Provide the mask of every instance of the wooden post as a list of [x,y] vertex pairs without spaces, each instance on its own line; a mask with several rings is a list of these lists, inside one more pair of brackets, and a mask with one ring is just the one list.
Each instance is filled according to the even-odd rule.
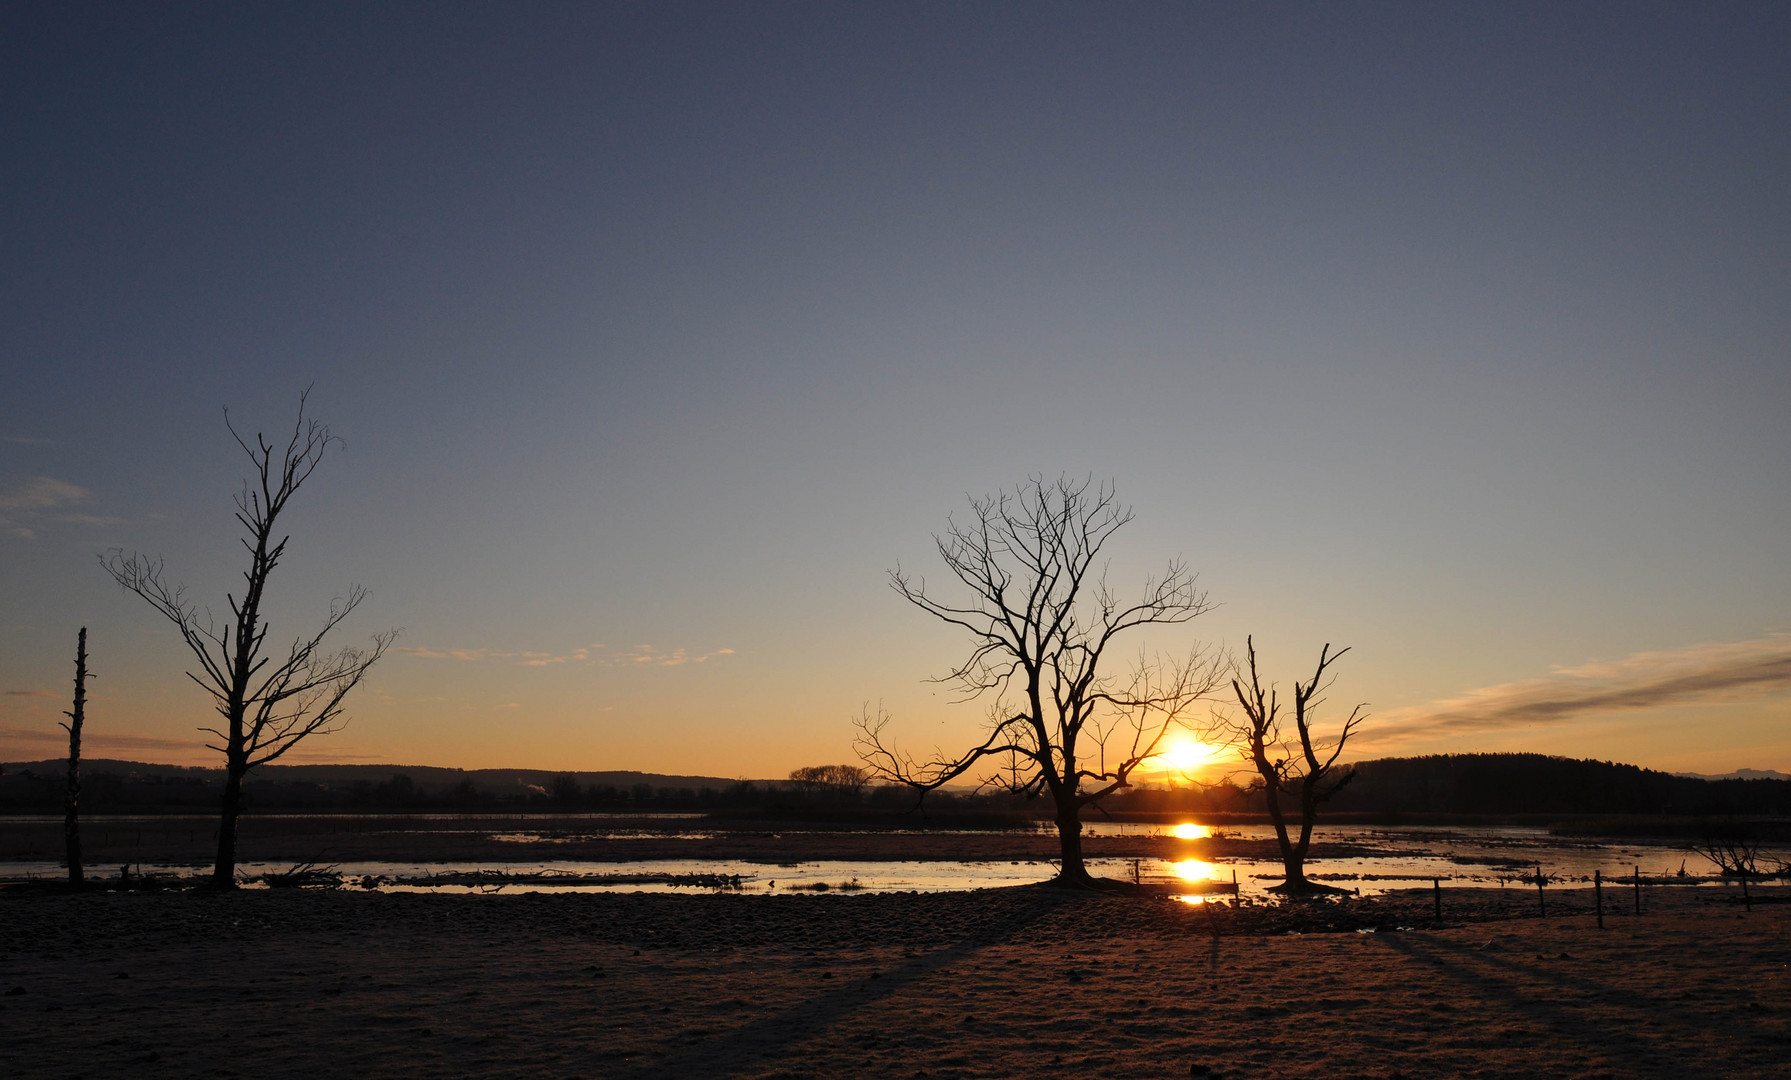
[[1443,921],[1442,910],[1442,902],[1440,890],[1440,879],[1433,878],[1433,891],[1435,922],[1440,925]]
[[87,628],[81,627],[78,637],[75,686],[72,711],[66,712],[70,722],[62,725],[69,734],[69,747],[66,778],[64,836],[69,885],[76,887],[83,885],[84,873],[79,828],[79,797],[80,793],[79,770],[87,672]]
[[1241,896],[1237,874],[1235,866],[1232,872],[1232,889],[1234,900],[1234,906],[1237,904]]
[[1595,869],[1594,883],[1595,887],[1595,900],[1597,912],[1597,924],[1600,929],[1604,929],[1604,923],[1602,901],[1602,888],[1601,871]]
[[1544,892],[1544,879],[1541,865],[1538,863],[1536,866],[1539,897],[1539,909],[1541,917],[1546,917],[1546,902]]
[[1747,911],[1751,913],[1751,897],[1748,889],[1746,871],[1740,872],[1740,879],[1744,900],[1744,904]]
[[1641,881],[1639,865],[1635,865],[1634,892],[1634,899],[1635,913],[1638,917],[1641,913]]

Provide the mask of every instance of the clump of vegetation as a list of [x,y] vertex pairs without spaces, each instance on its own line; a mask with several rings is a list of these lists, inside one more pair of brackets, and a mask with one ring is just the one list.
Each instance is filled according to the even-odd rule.
[[800,796],[806,800],[829,802],[856,802],[872,777],[869,770],[856,766],[840,764],[796,768],[789,775],[789,782]]
[[1791,865],[1781,859],[1761,854],[1759,842],[1753,830],[1741,823],[1727,823],[1706,831],[1702,840],[1691,845],[1691,850],[1712,863],[1722,877],[1757,878],[1791,876]]
[[271,888],[339,888],[343,882],[343,877],[334,866],[321,867],[311,863],[300,863],[286,870],[263,875],[258,879]]
[[789,890],[800,891],[825,892],[835,890],[847,892],[861,891],[866,887],[855,877],[849,881],[836,884],[830,884],[824,881],[805,884],[800,884],[788,886]]
[[113,887],[119,891],[158,892],[167,884],[160,876],[153,874],[134,873],[128,864],[119,867],[119,875]]

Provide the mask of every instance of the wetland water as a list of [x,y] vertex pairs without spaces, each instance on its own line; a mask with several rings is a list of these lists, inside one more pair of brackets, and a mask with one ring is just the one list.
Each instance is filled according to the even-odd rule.
[[[566,891],[689,892],[715,888],[763,894],[952,891],[1033,883],[1053,876],[1055,836],[1048,824],[1033,830],[894,830],[722,824],[693,815],[618,818],[604,815],[393,814],[389,815],[267,815],[245,821],[243,877],[256,878],[310,864],[377,889],[483,892]],[[1310,878],[1367,895],[1440,881],[1454,887],[1533,887],[1538,866],[1550,885],[1589,882],[1595,871],[1614,882],[1634,874],[1691,883],[1712,869],[1681,842],[1558,837],[1536,827],[1457,828],[1321,825],[1306,869]],[[1099,821],[1084,824],[1090,871],[1099,876],[1171,885],[1192,896],[1229,891],[1234,879],[1243,895],[1259,894],[1282,878],[1269,825],[1207,827],[1188,820],[1154,824]],[[208,816],[86,818],[90,875],[106,877],[128,862],[134,873],[184,877],[204,872],[212,822]],[[60,818],[0,818],[0,835],[6,838],[0,881],[60,877]]]

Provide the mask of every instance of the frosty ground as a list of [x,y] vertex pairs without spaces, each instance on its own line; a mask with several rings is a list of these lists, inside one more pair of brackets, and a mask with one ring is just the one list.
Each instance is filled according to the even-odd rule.
[[1724,889],[1658,890],[1639,917],[1614,901],[1599,931],[1587,891],[1558,890],[1542,919],[1516,890],[1447,890],[1447,922],[1435,927],[1428,892],[1320,905],[1195,906],[1152,894],[1109,896],[1033,887],[950,894],[857,896],[423,895],[324,890],[129,893],[10,890],[0,896],[0,1054],[11,1076],[675,1076],[1319,1076],[1646,1077],[1786,1075],[1791,1032],[1786,906],[1772,889],[1749,913]]

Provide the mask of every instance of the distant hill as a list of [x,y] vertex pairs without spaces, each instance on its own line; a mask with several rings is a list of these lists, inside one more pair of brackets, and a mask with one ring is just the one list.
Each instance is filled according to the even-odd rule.
[[1505,814],[1791,814],[1791,777],[1763,770],[1742,770],[1728,777],[1706,778],[1666,773],[1618,763],[1519,753],[1445,755],[1371,760],[1357,763],[1355,780],[1331,803],[1333,809],[1404,813]]
[[467,770],[422,766],[353,765],[271,765],[262,767],[268,781],[289,784],[311,783],[334,788],[349,788],[358,783],[378,784],[396,775],[408,775],[420,791],[446,791],[466,782],[493,793],[522,795],[532,791],[548,791],[561,777],[570,777],[583,788],[607,786],[630,789],[643,784],[655,788],[724,789],[742,782],[738,779],[704,776],[648,773],[636,771],[557,771],[533,769],[485,769]]
[[[1705,778],[1672,774],[1619,763],[1522,753],[1491,753],[1372,759],[1354,764],[1355,777],[1320,813],[1422,818],[1611,815],[1699,816],[1706,815],[1791,816],[1791,778],[1764,770],[1743,770],[1731,777]],[[1212,787],[1134,789],[1102,804],[1111,812],[1264,815],[1267,806],[1260,792],[1222,782]]]
[[1689,772],[1679,772],[1672,775],[1705,780],[1752,780],[1759,779],[1782,780],[1791,780],[1791,775],[1777,770],[1763,770],[1742,768],[1725,774],[1705,774]]
[[[787,781],[609,771],[561,772],[536,769],[463,769],[390,765],[269,765],[253,771],[244,786],[249,811],[353,810],[758,811],[780,808],[911,808],[912,796],[900,789],[870,787],[860,792],[806,790]],[[1326,809],[1326,813],[1422,816],[1607,815],[1714,815],[1791,816],[1791,777],[1761,769],[1712,778],[1673,774],[1610,762],[1518,753],[1442,755],[1358,762],[1355,778]],[[92,758],[83,763],[83,807],[92,812],[205,812],[217,807],[224,771]],[[1103,802],[1109,812],[1257,814],[1265,810],[1261,794],[1221,784],[1214,788],[1134,789]],[[62,808],[62,760],[8,763],[0,780],[0,811],[54,813]],[[1042,804],[999,795],[973,797],[943,791],[929,798],[930,807],[960,801],[964,808],[1037,812]]]
[[[317,809],[379,807],[399,808],[558,805],[574,808],[682,809],[714,805],[783,786],[781,781],[746,781],[719,777],[620,771],[557,771],[534,769],[458,769],[424,766],[333,764],[271,765],[252,770],[244,785],[249,808]],[[179,809],[209,807],[217,802],[224,777],[222,768],[187,767],[107,759],[87,759],[82,762],[83,806],[98,813],[110,809]],[[64,758],[4,764],[0,784],[0,809],[46,809],[60,807]]]

